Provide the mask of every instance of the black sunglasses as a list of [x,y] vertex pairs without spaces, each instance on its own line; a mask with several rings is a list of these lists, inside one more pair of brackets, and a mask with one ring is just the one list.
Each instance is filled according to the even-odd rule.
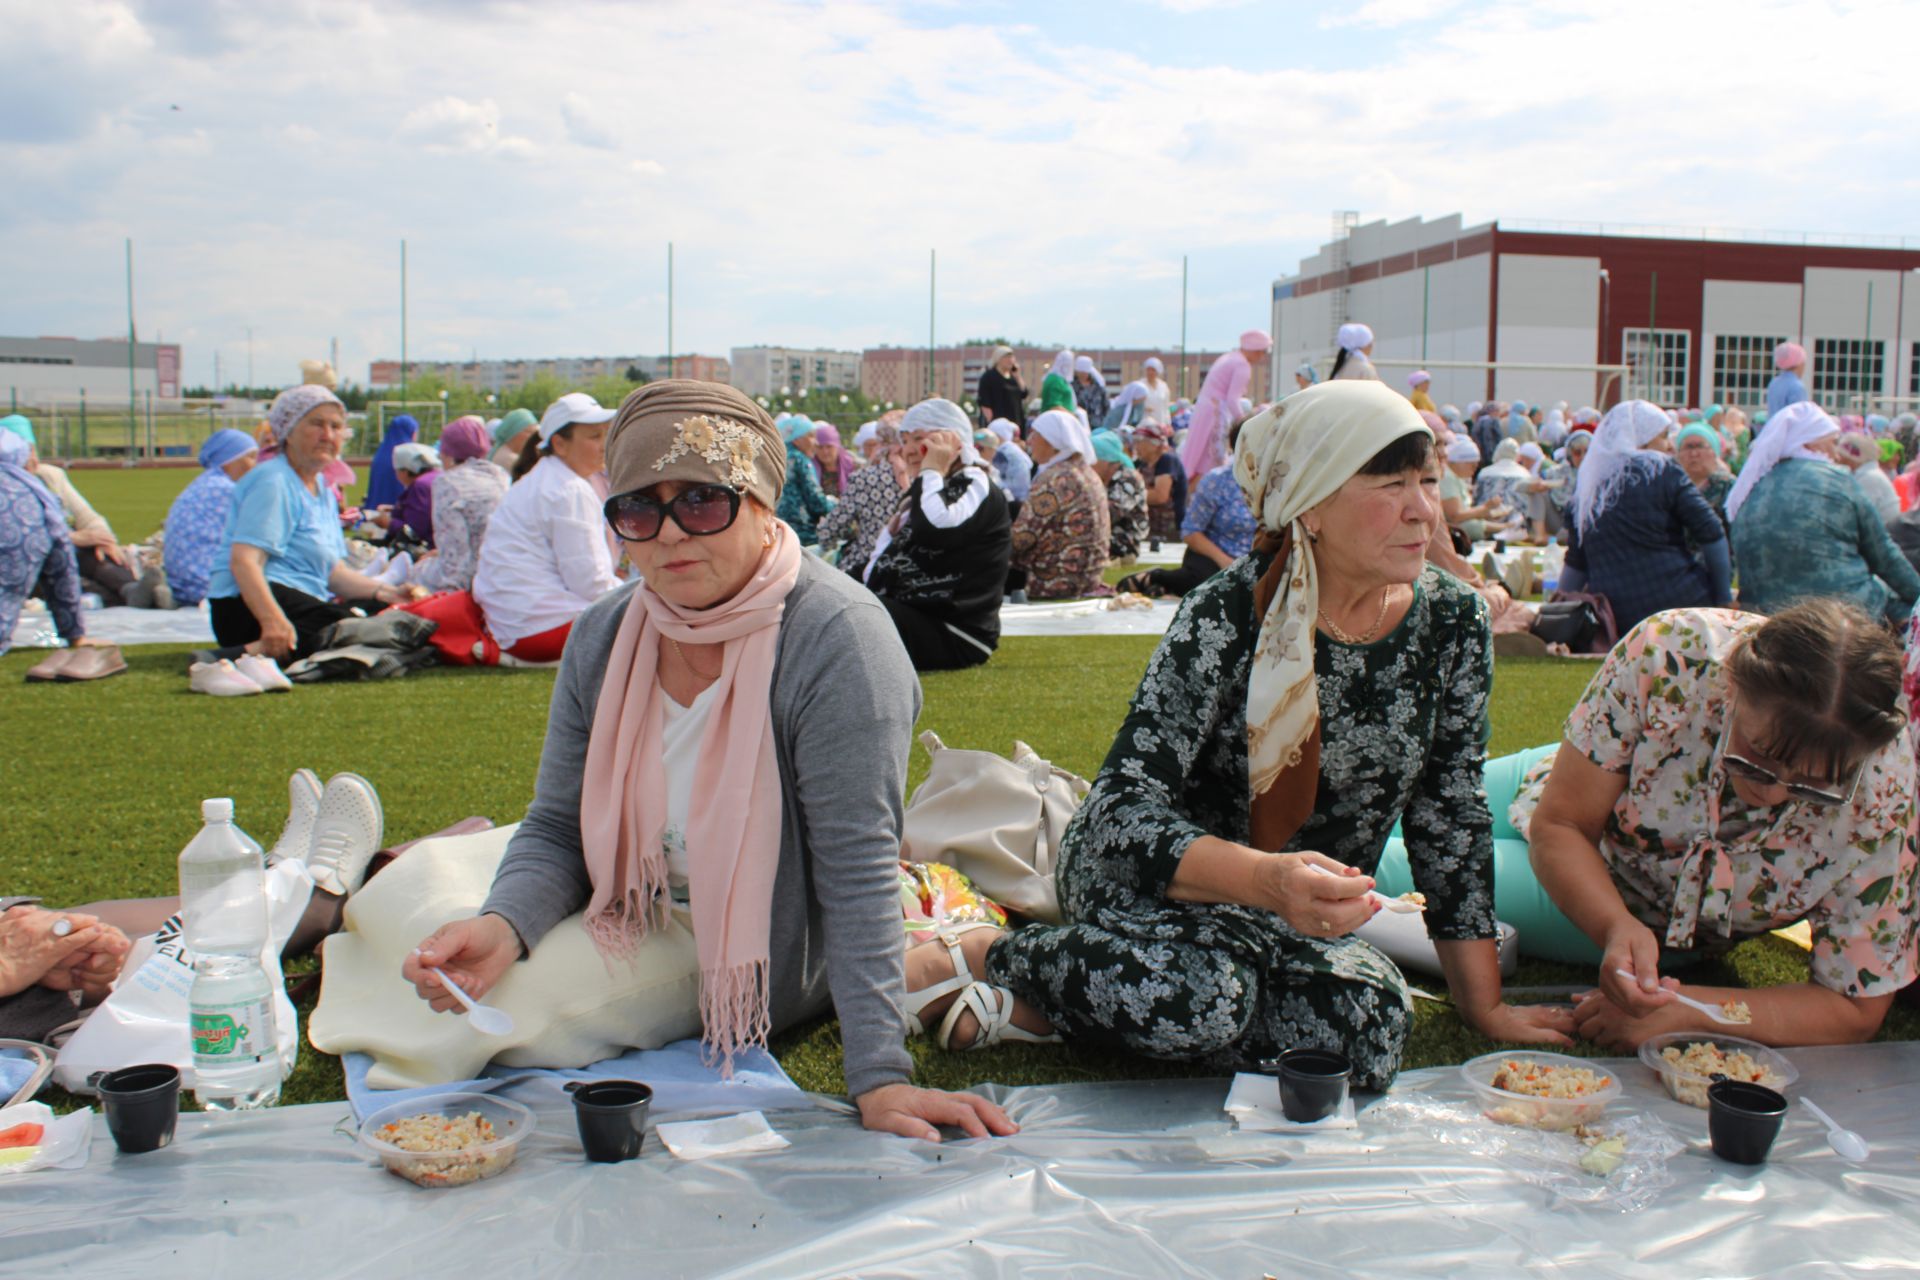
[[618,536],[628,541],[643,542],[657,537],[668,514],[685,533],[696,536],[708,536],[723,532],[736,521],[743,496],[738,490],[719,484],[701,484],[683,490],[665,503],[638,490],[612,495],[604,504],[605,519]]

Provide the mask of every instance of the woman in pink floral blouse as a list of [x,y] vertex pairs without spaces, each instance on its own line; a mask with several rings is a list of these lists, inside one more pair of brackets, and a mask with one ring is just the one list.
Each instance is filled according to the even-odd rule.
[[[1578,1003],[1575,1022],[1584,1037],[1627,1050],[1656,1033],[1713,1025],[1672,998],[1676,990],[1710,1003],[1745,1002],[1753,1020],[1741,1033],[1767,1043],[1811,1044],[1861,1042],[1876,1034],[1895,992],[1914,979],[1916,926],[1915,759],[1900,699],[1903,663],[1899,644],[1884,626],[1843,602],[1816,599],[1769,617],[1714,609],[1672,610],[1646,618],[1615,647],[1570,717],[1558,755],[1529,776],[1510,810],[1515,826],[1530,839],[1532,868],[1557,906],[1603,950],[1598,991]],[[1740,940],[1805,920],[1811,924],[1810,982],[1753,990],[1683,987],[1660,973],[1664,953],[1717,954]]]

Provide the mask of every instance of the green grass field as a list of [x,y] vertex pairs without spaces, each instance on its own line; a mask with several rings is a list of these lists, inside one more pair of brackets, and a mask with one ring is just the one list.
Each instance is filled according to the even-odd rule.
[[[8,768],[0,773],[0,857],[6,890],[64,903],[172,894],[177,853],[197,828],[200,799],[231,795],[241,825],[269,844],[286,816],[286,777],[297,767],[362,773],[378,787],[387,813],[389,843],[414,838],[474,813],[504,824],[518,819],[531,796],[553,676],[545,672],[434,669],[391,684],[306,686],[287,696],[229,700],[194,696],[187,691],[185,646],[129,649],[129,673],[98,685],[24,685],[21,675],[40,655],[24,651],[0,658],[0,731],[10,746]],[[922,727],[935,729],[950,746],[1007,751],[1017,736],[1065,768],[1089,777],[1098,769],[1155,642],[1148,637],[1098,637],[1079,639],[1009,638],[985,668],[925,676]],[[1188,1069],[1065,1046],[947,1054],[915,1041],[922,1083],[956,1086],[991,1080],[1010,1084],[1184,1073]],[[1553,740],[1593,668],[1577,662],[1501,658],[1496,671],[1491,750],[1498,755]],[[171,496],[192,477],[188,471],[79,472],[76,482],[125,537],[158,523]],[[1407,1065],[1454,1063],[1491,1047],[1444,1005],[1422,1001]],[[830,1022],[786,1034],[775,1048],[804,1088],[841,1089],[837,1028]],[[1805,980],[1804,956],[1770,937],[1743,944],[1717,979],[1760,984]],[[285,1095],[289,1101],[320,1101],[343,1096],[336,1062],[306,1047]],[[1529,962],[1519,982],[1540,984],[1590,981],[1589,972]],[[1883,1035],[1920,1036],[1920,1019],[1897,1010]],[[911,784],[923,777],[927,757],[916,748]]]

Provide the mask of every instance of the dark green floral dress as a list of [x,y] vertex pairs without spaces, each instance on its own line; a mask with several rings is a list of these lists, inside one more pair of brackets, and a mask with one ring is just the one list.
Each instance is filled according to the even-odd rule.
[[[987,975],[1042,1011],[1064,1035],[1151,1056],[1236,1068],[1296,1046],[1336,1047],[1353,1057],[1357,1084],[1383,1089],[1397,1071],[1411,1019],[1410,992],[1396,967],[1366,942],[1306,938],[1264,909],[1172,902],[1165,894],[1186,849],[1203,834],[1248,843],[1250,807],[1245,717],[1250,665],[1258,630],[1252,592],[1270,557],[1254,552],[1186,596],[1149,666],[1103,768],[1062,842],[1057,874],[1065,925],[1025,927],[994,942]],[[1395,824],[1400,821],[1431,937],[1447,941],[1494,936],[1491,818],[1482,782],[1491,673],[1490,630],[1483,601],[1455,579],[1428,568],[1404,621],[1385,638],[1363,647],[1317,637],[1315,666],[1322,722],[1321,777],[1315,810],[1286,851],[1315,850],[1371,873]]]

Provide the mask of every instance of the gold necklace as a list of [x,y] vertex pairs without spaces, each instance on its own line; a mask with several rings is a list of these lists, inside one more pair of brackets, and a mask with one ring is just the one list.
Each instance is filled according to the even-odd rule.
[[1335,639],[1343,643],[1359,645],[1371,643],[1378,634],[1384,622],[1389,603],[1392,585],[1383,588],[1380,610],[1373,625],[1364,636],[1355,636],[1346,632],[1335,623],[1323,609],[1319,609],[1319,618]]
[[719,672],[709,674],[702,671],[693,663],[677,640],[672,637],[668,637],[670,643],[688,670],[699,679],[710,681],[717,679]]

